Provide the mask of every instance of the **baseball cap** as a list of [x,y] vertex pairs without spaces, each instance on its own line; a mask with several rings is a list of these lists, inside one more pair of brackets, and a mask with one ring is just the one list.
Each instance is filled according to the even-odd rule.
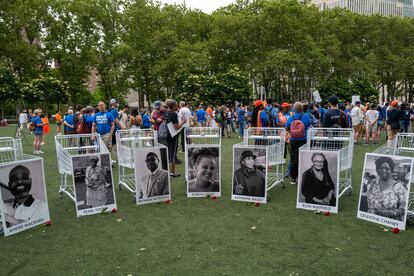
[[110,104],[114,104],[117,103],[116,99],[111,99],[110,102]]
[[394,100],[395,101],[392,101],[390,105],[393,107],[398,107],[398,101]]
[[255,103],[255,107],[258,107],[262,105],[264,106],[264,105],[263,101],[259,100],[256,100]]
[[154,108],[155,106],[156,108],[161,106],[161,102],[157,100],[157,102],[156,100],[153,104]]
[[283,102],[281,106],[283,108],[289,108],[290,107],[289,103],[285,102]]

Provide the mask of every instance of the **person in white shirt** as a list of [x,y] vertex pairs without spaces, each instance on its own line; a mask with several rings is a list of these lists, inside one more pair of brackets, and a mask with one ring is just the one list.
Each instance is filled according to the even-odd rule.
[[2,184],[3,187],[10,191],[14,198],[10,200],[4,201],[3,207],[4,209],[6,223],[9,227],[29,221],[34,221],[38,219],[48,217],[48,208],[47,203],[32,196],[30,192],[32,185],[32,179],[30,175],[30,171],[26,166],[18,165],[12,169],[9,174],[9,181],[8,185]]
[[359,138],[363,131],[363,121],[364,115],[360,107],[361,103],[360,101],[356,101],[355,103],[355,107],[353,107],[350,113],[352,124],[353,128],[355,132],[355,136],[354,139],[356,144],[358,144]]
[[119,118],[119,122],[123,128],[124,129],[129,129],[130,127],[128,120],[128,113],[129,107],[128,105],[124,105],[124,108],[120,111],[118,116]]
[[185,145],[184,136],[185,128],[190,127],[191,127],[192,115],[190,109],[189,109],[184,101],[180,101],[179,104],[180,108],[178,114],[178,120],[181,121],[183,117],[184,118],[186,122],[184,124],[180,134],[181,143],[182,151],[183,153],[185,150]]
[[376,137],[378,124],[377,122],[379,118],[379,112],[375,109],[377,108],[376,104],[371,104],[370,109],[366,111],[365,117],[366,121],[366,129],[365,144],[369,144],[370,140],[370,136],[371,138],[373,143],[376,144]]
[[25,126],[26,127],[27,127],[28,119],[26,112],[26,110],[22,110],[22,111],[19,116],[19,125],[21,132]]

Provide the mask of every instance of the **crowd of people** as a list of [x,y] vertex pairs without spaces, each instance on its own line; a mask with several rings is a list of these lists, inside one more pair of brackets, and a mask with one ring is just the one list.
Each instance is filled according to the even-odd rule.
[[[125,104],[121,109],[116,99],[109,100],[109,109],[104,102],[99,102],[97,106],[79,106],[75,109],[70,106],[63,116],[59,111],[53,116],[56,123],[58,133],[62,133],[62,125],[64,134],[76,134],[99,133],[110,151],[116,143],[115,134],[117,130],[132,129],[153,129],[158,132],[159,142],[167,146],[170,163],[170,176],[175,177],[179,176],[175,170],[175,165],[182,163],[177,157],[177,150],[184,152],[184,129],[188,127],[220,127],[223,138],[238,132],[239,139],[244,136],[245,129],[251,127],[279,127],[287,129],[286,145],[290,154],[290,161],[288,175],[292,178],[291,183],[296,184],[298,169],[298,162],[299,148],[306,143],[306,135],[308,128],[314,127],[333,128],[353,128],[355,132],[355,143],[378,144],[384,131],[387,140],[393,139],[398,132],[411,132],[410,122],[414,120],[413,106],[395,100],[382,106],[375,103],[347,102],[340,102],[334,94],[326,100],[328,104],[324,105],[314,102],[297,102],[293,104],[286,102],[278,103],[269,98],[265,101],[257,100],[248,104],[238,103],[234,106],[226,105],[217,106],[209,105],[187,106],[186,102],[182,101],[178,103],[174,100],[158,101],[153,102],[150,109],[145,108],[131,107]],[[34,112],[23,110],[19,117],[19,124],[22,129],[27,125],[35,137],[33,144],[35,154],[42,154],[41,147],[45,142],[44,137],[50,130],[48,116],[44,115],[41,109],[36,109]],[[169,122],[181,134],[172,136],[167,126]]]

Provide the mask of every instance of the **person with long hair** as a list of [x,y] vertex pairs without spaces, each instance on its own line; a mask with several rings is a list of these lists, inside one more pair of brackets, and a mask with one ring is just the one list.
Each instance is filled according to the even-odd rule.
[[322,205],[336,206],[335,186],[330,175],[328,167],[328,163],[326,159],[324,154],[316,152],[312,155],[311,159],[313,164],[312,167],[305,171],[302,176],[301,191],[304,197],[306,203]]
[[217,177],[216,172],[217,168],[216,161],[218,151],[210,148],[202,148],[200,149],[194,149],[192,157],[193,165],[194,163],[195,178],[189,181],[189,192],[219,192],[219,181],[214,177]]
[[368,212],[378,215],[402,221],[405,213],[407,194],[407,189],[401,181],[393,177],[394,173],[394,167],[395,165],[392,159],[388,157],[380,157],[375,162],[376,170],[378,177],[370,180],[367,185],[367,192]]

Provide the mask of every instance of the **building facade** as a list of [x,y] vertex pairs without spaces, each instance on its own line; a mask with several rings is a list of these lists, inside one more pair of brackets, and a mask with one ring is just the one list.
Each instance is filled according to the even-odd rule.
[[354,12],[370,15],[371,14],[380,14],[386,16],[413,17],[414,17],[414,9],[413,0],[315,0],[311,2],[318,6],[322,10],[327,9],[338,8],[336,7],[348,9]]

